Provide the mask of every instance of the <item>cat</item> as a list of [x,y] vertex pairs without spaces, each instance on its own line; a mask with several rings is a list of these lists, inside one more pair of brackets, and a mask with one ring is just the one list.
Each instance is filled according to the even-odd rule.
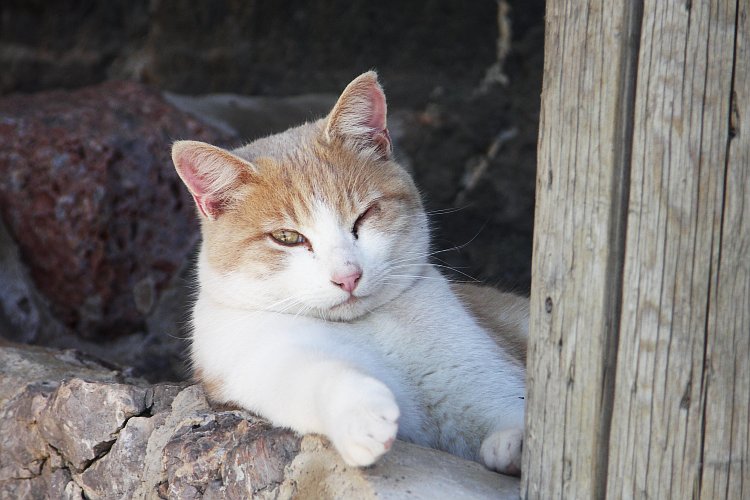
[[525,410],[525,354],[528,325],[528,300],[491,289],[452,284],[431,264],[428,219],[412,178],[394,159],[386,119],[386,99],[375,72],[361,74],[348,85],[327,117],[253,142],[232,152],[197,141],[176,141],[171,154],[178,173],[193,196],[201,222],[202,244],[198,259],[199,290],[192,317],[191,363],[212,400],[237,404],[295,432],[326,435],[348,465],[368,466],[389,450],[396,437],[483,463],[488,469],[519,475]]

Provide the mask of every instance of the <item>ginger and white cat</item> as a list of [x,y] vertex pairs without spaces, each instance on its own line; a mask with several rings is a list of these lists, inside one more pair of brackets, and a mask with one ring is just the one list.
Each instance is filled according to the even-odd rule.
[[198,262],[199,295],[194,309],[191,357],[197,375],[217,402],[233,402],[300,433],[318,433],[327,436],[349,465],[371,465],[399,438],[478,461],[499,472],[519,474],[524,418],[524,364],[528,306],[525,299],[486,288],[452,285],[430,264],[428,221],[418,192],[409,174],[394,161],[386,121],[386,100],[375,73],[368,72],[351,81],[327,117],[248,144],[231,152],[196,141],[176,141],[172,154],[177,171],[196,201],[202,224],[203,241]]

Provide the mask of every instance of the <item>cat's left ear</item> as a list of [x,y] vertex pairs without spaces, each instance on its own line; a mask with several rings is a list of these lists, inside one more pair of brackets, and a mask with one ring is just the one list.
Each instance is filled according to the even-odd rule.
[[384,92],[378,81],[376,72],[369,71],[354,79],[345,89],[328,117],[325,132],[329,141],[338,137],[356,148],[364,150],[373,150],[384,159],[391,157],[392,145],[386,122],[387,108]]
[[178,174],[191,193],[201,214],[210,220],[214,220],[227,210],[232,204],[240,187],[249,181],[255,171],[255,167],[249,162],[221,148],[198,141],[178,141],[173,144],[172,151],[172,158]]

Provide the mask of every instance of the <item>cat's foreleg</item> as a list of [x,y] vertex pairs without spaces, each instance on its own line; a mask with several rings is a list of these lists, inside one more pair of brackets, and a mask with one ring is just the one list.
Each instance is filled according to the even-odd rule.
[[389,449],[397,434],[399,409],[393,394],[387,386],[358,367],[356,359],[347,359],[346,353],[338,352],[331,356],[318,346],[300,346],[283,339],[284,335],[276,332],[273,340],[259,343],[262,347],[255,350],[244,361],[241,368],[227,374],[226,398],[259,413],[276,425],[288,427],[298,432],[323,434],[330,439],[347,464],[358,466],[370,465]]
[[365,466],[373,463],[390,448],[396,437],[398,426],[399,409],[392,393],[385,385],[376,379],[353,372],[334,380],[330,380],[326,391],[330,398],[323,406],[321,410],[326,427],[326,434],[347,463],[351,465]]

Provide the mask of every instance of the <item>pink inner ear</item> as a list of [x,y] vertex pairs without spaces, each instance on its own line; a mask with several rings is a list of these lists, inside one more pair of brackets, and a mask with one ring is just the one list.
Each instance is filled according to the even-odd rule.
[[178,161],[178,168],[181,174],[183,180],[190,190],[193,195],[198,198],[202,198],[206,194],[209,184],[198,172],[196,163],[190,158],[185,158],[183,154]]
[[199,174],[198,165],[193,155],[183,153],[177,157],[175,163],[182,179],[190,191],[195,201],[197,206],[203,215],[207,217],[220,215],[221,207],[221,203],[208,194],[210,184],[205,178]]
[[368,97],[371,105],[369,116],[366,125],[370,128],[378,132],[386,129],[386,118],[387,108],[384,94],[377,85],[371,86],[368,90]]
[[195,195],[193,195],[193,198],[196,204],[196,205],[200,211],[204,216],[208,217],[208,207],[205,207],[204,204],[203,200]]
[[373,72],[368,72],[358,77],[349,84],[340,97],[330,116],[326,133],[330,132],[343,138],[349,138],[356,147],[365,148],[374,146],[383,157],[388,158],[392,148],[391,141],[387,128],[387,108],[385,96],[377,80],[377,75]]
[[367,89],[367,94],[370,104],[369,114],[365,123],[366,126],[372,130],[371,139],[378,149],[386,156],[388,156],[392,147],[391,139],[386,124],[387,116],[387,108],[385,96],[379,86],[376,84]]

